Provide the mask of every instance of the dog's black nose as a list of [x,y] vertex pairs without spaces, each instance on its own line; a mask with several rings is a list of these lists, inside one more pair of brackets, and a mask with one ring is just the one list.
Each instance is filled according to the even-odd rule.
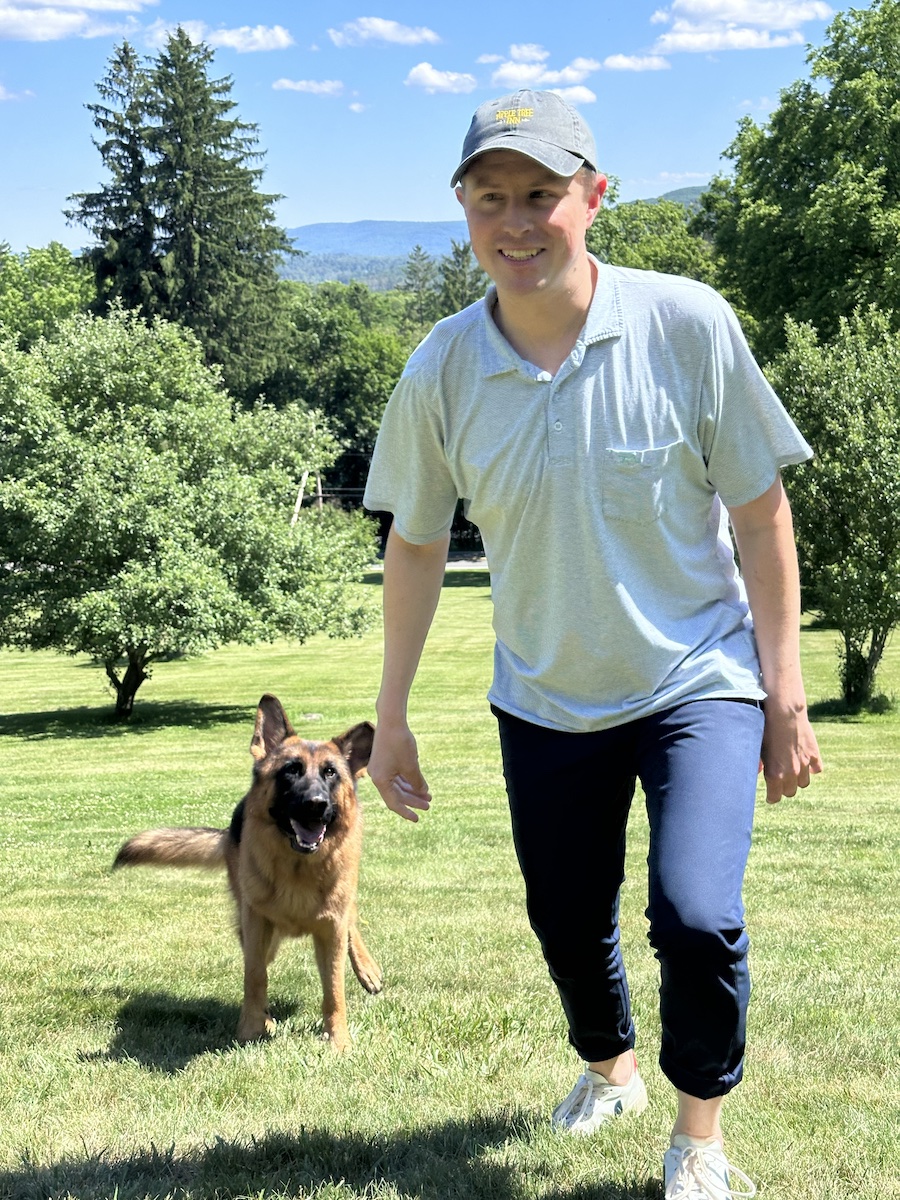
[[326,818],[329,803],[325,800],[319,800],[308,798],[302,803],[302,815],[306,821],[315,822],[323,822]]

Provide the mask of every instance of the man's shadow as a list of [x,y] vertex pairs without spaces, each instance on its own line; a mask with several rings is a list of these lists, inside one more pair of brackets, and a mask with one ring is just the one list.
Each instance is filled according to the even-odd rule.
[[[303,1127],[292,1133],[279,1132],[241,1142],[216,1141],[214,1145],[194,1151],[161,1151],[153,1147],[116,1162],[101,1154],[83,1160],[65,1159],[45,1167],[26,1165],[15,1171],[0,1172],[0,1196],[14,1200],[71,1200],[72,1196],[84,1200],[141,1200],[158,1195],[195,1200],[236,1200],[265,1195],[300,1197],[389,1194],[417,1200],[520,1200],[536,1195],[522,1171],[494,1152],[531,1136],[532,1121],[528,1116],[504,1113],[481,1113],[425,1128],[399,1129],[388,1134],[338,1133],[315,1127]],[[660,1183],[602,1179],[602,1159],[598,1156],[597,1178],[590,1182],[541,1193],[542,1200],[662,1200]]]
[[[338,1194],[375,1195],[382,1189],[407,1200],[522,1200],[535,1194],[521,1167],[511,1165],[504,1148],[531,1142],[544,1114],[498,1109],[443,1123],[382,1133],[331,1131],[312,1125],[278,1133],[279,1113],[271,1112],[272,1133],[239,1141],[216,1140],[213,1145],[176,1152],[151,1146],[116,1161],[105,1151],[43,1165],[26,1161],[16,1170],[0,1171],[0,1199],[5,1200],[139,1200],[158,1195],[195,1200],[238,1200],[260,1195],[332,1198]],[[232,1047],[240,1007],[211,997],[185,999],[157,992],[127,997],[118,1012],[114,1039],[98,1058],[138,1062],[148,1071],[176,1074],[200,1055],[226,1052]],[[540,1194],[546,1200],[663,1200],[659,1182],[603,1178],[603,1156],[597,1155],[597,1173],[590,1181]],[[278,1019],[293,1018],[299,1007],[275,995],[271,1006]],[[312,1016],[298,1036],[316,1037],[316,1021]]]

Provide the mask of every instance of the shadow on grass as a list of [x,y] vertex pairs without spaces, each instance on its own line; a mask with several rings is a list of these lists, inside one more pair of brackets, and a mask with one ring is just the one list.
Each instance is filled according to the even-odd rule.
[[866,717],[874,717],[892,714],[897,710],[897,703],[894,697],[880,694],[872,698],[866,705],[851,706],[841,697],[813,703],[809,707],[810,720],[822,722],[830,721],[848,724],[859,723]]
[[71,737],[88,738],[108,738],[149,733],[172,727],[206,730],[221,725],[243,724],[252,729],[255,711],[245,706],[193,703],[182,701],[141,703],[138,699],[132,718],[126,722],[115,721],[113,704],[101,708],[83,707],[16,714],[0,714],[0,735],[35,740]]
[[[476,587],[490,589],[491,583],[490,573],[485,569],[469,569],[461,567],[455,567],[444,572],[443,588]],[[383,572],[367,572],[363,577],[363,583],[376,586],[383,586]]]
[[443,588],[476,587],[490,589],[491,579],[489,572],[484,569],[472,569],[459,568],[448,570],[444,575]]
[[845,701],[837,698],[815,702],[809,705],[808,712],[812,722],[825,722],[830,721],[851,723],[861,721],[861,710],[851,711]]
[[[149,1070],[165,1074],[176,1074],[184,1070],[197,1057],[236,1048],[235,1036],[240,1010],[239,1004],[229,1004],[212,997],[182,998],[161,992],[140,994],[130,998],[123,1004],[116,1017],[116,1033],[107,1050],[83,1056],[82,1061],[134,1061]],[[299,1009],[295,1002],[273,997],[271,1004],[272,1013],[278,1022],[292,1018]],[[300,1031],[315,1039],[319,1021],[311,1018],[307,1031]]]
[[[27,1164],[17,1171],[0,1172],[0,1195],[15,1200],[61,1200],[66,1197],[142,1200],[149,1196],[188,1197],[192,1200],[236,1200],[250,1196],[317,1198],[321,1200],[346,1200],[351,1196],[371,1196],[387,1186],[400,1196],[425,1200],[519,1200],[536,1194],[533,1178],[526,1188],[522,1170],[491,1152],[531,1140],[533,1120],[522,1113],[481,1114],[435,1126],[369,1135],[302,1127],[294,1133],[274,1132],[242,1143],[219,1140],[214,1145],[181,1154],[152,1147],[115,1162],[102,1153],[82,1159],[63,1160],[45,1167]],[[599,1179],[602,1164],[594,1181],[538,1193],[547,1200],[662,1200],[661,1183]]]

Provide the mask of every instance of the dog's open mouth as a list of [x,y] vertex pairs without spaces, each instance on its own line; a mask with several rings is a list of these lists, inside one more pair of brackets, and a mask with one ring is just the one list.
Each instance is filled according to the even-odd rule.
[[310,853],[316,851],[322,843],[326,832],[326,827],[324,823],[314,823],[307,826],[301,825],[298,821],[291,819],[290,824],[293,831],[292,843],[295,849],[303,853]]

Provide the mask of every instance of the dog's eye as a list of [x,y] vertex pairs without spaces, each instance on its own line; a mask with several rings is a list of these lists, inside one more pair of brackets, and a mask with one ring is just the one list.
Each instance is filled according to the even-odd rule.
[[285,775],[297,778],[301,777],[305,774],[306,768],[305,763],[301,760],[293,760],[284,766],[283,771]]
[[338,775],[337,769],[332,764],[325,764],[322,769],[322,776],[326,779],[332,779]]

